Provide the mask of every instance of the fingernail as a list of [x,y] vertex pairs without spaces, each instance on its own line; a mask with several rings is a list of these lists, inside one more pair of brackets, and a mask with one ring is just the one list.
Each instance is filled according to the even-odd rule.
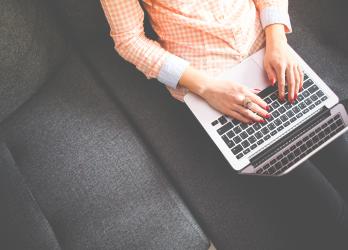
[[266,121],[264,119],[260,119],[259,121],[260,123],[264,123]]
[[267,110],[271,109],[270,108],[267,104],[266,109]]
[[295,93],[294,100],[298,99],[297,98],[297,93]]
[[267,119],[271,117],[271,115],[270,114],[266,114],[265,117],[266,119],[267,117]]

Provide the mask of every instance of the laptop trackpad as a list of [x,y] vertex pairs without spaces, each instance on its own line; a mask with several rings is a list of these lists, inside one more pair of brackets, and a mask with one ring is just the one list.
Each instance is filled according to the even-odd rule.
[[261,66],[252,59],[250,56],[249,58],[234,67],[233,68],[222,73],[218,78],[221,79],[231,80],[240,84],[247,86],[252,89],[258,89],[262,90],[265,88],[270,86],[269,79],[268,81],[267,75],[262,66]]

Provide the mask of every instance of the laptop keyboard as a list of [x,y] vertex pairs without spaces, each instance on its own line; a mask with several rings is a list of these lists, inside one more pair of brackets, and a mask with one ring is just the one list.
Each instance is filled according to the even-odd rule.
[[323,143],[332,137],[345,128],[344,123],[340,115],[338,114],[323,123],[318,127],[292,145],[284,151],[268,160],[265,164],[256,171],[257,174],[262,175],[279,175],[285,171],[294,164],[317,148]]
[[259,93],[263,100],[268,104],[270,108],[269,112],[272,116],[263,123],[245,124],[235,120],[231,120],[224,116],[222,116],[211,123],[212,126],[221,125],[217,130],[217,132],[238,160],[247,154],[275,136],[281,131],[299,119],[324,101],[328,98],[319,87],[315,84],[313,80],[309,78],[307,74],[304,74],[303,90],[298,95],[297,99],[292,105],[288,102],[280,102],[278,98],[278,92],[277,87],[269,87]]

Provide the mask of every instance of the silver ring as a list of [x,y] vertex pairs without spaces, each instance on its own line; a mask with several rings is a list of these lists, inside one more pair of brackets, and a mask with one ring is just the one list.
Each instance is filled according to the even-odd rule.
[[246,96],[243,101],[243,106],[248,109],[250,109],[253,103],[252,102],[250,98]]

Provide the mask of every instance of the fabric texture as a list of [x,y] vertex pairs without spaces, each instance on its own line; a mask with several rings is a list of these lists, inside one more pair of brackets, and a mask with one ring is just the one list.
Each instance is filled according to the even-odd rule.
[[25,0],[6,0],[1,1],[0,16],[0,35],[1,33],[0,45],[0,122],[15,110],[35,93],[41,85],[51,77],[54,72],[58,70],[69,51],[68,43],[61,36],[56,23],[52,19],[48,18],[48,14],[38,0],[27,1]]
[[1,249],[21,250],[23,249],[34,250],[44,250],[49,249],[56,250],[61,249],[53,231],[49,223],[39,207],[26,183],[24,178],[19,171],[13,158],[10,152],[5,144],[1,142],[0,147],[0,219],[1,223],[0,228],[0,245]]
[[38,93],[1,125],[1,136],[7,143],[21,172],[25,177],[32,193],[53,229],[62,249],[207,249],[209,244],[204,234],[165,176],[160,167],[152,156],[145,148],[137,134],[117,106],[113,103],[105,92],[97,86],[96,79],[73,53],[70,58],[54,79],[41,88]]
[[[115,43],[116,50],[123,58],[132,63],[149,78],[156,78],[169,86],[169,90],[175,98],[179,98],[187,91],[181,87],[176,88],[178,81],[174,84],[172,79],[180,79],[185,67],[189,64],[181,62],[180,70],[177,70],[178,66],[166,66],[177,62],[172,59],[174,55],[184,59],[197,69],[205,71],[213,76],[222,72],[240,62],[249,55],[257,51],[264,45],[265,39],[259,12],[264,19],[262,23],[266,26],[275,23],[284,23],[287,31],[291,30],[289,18],[287,11],[288,0],[228,1],[221,0],[217,1],[208,0],[200,1],[163,0],[157,1],[144,0],[146,10],[149,14],[152,26],[159,38],[158,42],[149,39],[145,36],[143,24],[144,20],[144,13],[138,0],[123,1],[101,0],[102,5],[111,29],[111,36]],[[171,68],[172,72],[165,73],[167,68]]]

